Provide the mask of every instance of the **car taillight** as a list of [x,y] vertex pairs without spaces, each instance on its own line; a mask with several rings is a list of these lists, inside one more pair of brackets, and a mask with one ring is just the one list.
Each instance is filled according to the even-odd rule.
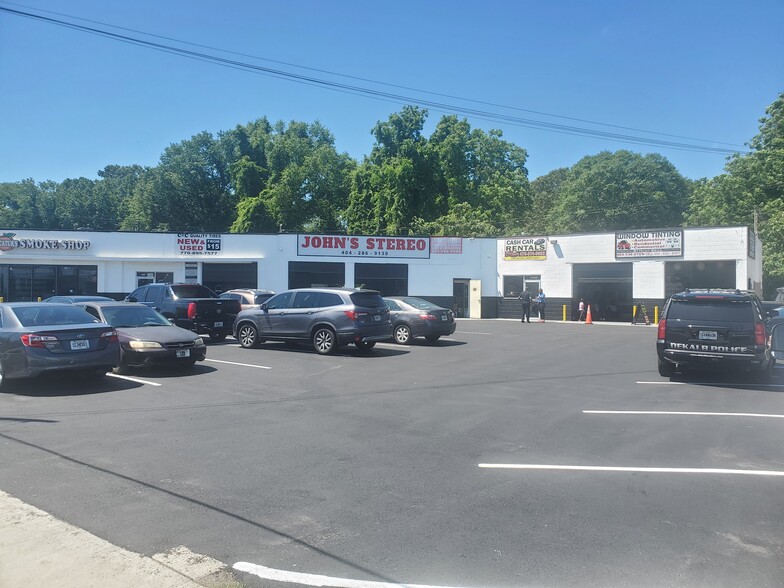
[[666,327],[666,320],[661,318],[658,324],[658,331],[657,338],[662,340],[665,339]]
[[57,337],[51,336],[31,334],[24,334],[20,336],[23,345],[28,347],[45,348],[47,343],[52,343],[58,341]]
[[363,316],[367,316],[368,313],[363,312],[359,312],[352,310],[347,310],[349,311],[344,311],[344,313],[350,320],[355,321],[359,319],[359,317]]
[[100,334],[100,338],[105,340],[108,342],[118,342],[118,332],[115,330],[111,331],[106,331]]
[[188,304],[187,311],[187,318],[190,319],[195,319],[197,314],[196,308],[197,306],[195,302],[192,302]]
[[755,345],[766,345],[766,334],[764,325],[761,323],[755,323]]
[[420,314],[419,317],[423,320],[437,320],[437,317],[431,314]]

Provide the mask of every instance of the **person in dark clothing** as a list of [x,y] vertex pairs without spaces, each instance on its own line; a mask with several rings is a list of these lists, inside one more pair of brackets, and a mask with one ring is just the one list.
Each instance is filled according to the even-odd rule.
[[520,294],[518,298],[522,303],[522,310],[521,323],[527,322],[530,323],[530,318],[531,296],[527,290],[523,290]]
[[546,297],[542,289],[540,288],[536,299],[539,312],[539,322],[545,322],[545,307]]

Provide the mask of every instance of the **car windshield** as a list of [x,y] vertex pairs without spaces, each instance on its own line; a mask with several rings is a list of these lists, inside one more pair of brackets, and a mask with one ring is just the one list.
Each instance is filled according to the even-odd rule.
[[745,322],[753,320],[752,305],[749,300],[733,300],[721,298],[701,299],[673,300],[667,315],[668,320],[682,319],[688,321],[711,321],[734,322]]
[[95,318],[85,311],[75,306],[54,306],[50,304],[42,304],[34,306],[16,307],[12,309],[21,324],[26,327],[31,326],[66,325],[75,324],[83,324],[96,322]]
[[419,310],[430,310],[440,308],[439,306],[427,301],[420,298],[412,297],[407,297],[400,299],[405,303]]
[[350,295],[351,300],[356,306],[368,308],[373,308],[384,307],[386,306],[383,299],[379,293],[375,292],[355,292]]
[[210,289],[205,286],[197,284],[187,284],[183,285],[175,285],[171,286],[173,294],[179,299],[215,298],[218,297]]
[[107,322],[116,328],[129,327],[152,326],[170,326],[169,321],[153,309],[148,307],[137,307],[109,306],[102,309]]

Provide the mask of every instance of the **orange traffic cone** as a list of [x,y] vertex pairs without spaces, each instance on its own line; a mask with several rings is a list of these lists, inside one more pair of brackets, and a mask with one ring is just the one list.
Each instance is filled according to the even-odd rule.
[[586,325],[594,324],[593,323],[592,318],[591,305],[589,304],[587,308],[587,312],[586,319],[584,323]]

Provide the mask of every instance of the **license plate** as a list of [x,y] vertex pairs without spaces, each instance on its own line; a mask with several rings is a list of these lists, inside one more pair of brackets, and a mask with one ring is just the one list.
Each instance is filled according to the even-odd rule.
[[448,317],[446,315],[442,315],[441,318],[442,321],[447,321],[448,319]]
[[188,349],[185,349],[181,350],[176,350],[176,357],[179,358],[185,358],[190,357],[190,350]]
[[702,340],[717,340],[717,331],[699,331],[699,339]]
[[89,341],[85,339],[86,340],[72,340],[70,343],[71,350],[80,350],[89,349]]
[[223,327],[223,324],[225,324],[221,321],[217,321],[219,322],[214,322],[214,327],[216,328]]
[[381,315],[374,315],[373,318],[374,321],[379,322],[381,321]]

